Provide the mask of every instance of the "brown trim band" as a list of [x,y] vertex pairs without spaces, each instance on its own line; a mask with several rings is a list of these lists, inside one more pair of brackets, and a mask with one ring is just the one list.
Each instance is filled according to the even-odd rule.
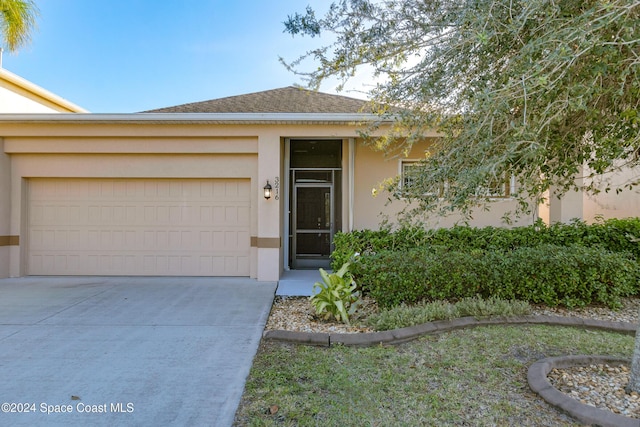
[[281,248],[281,240],[279,237],[273,238],[263,238],[252,236],[250,240],[251,247],[264,248]]
[[3,246],[19,246],[19,236],[0,236],[0,247]]

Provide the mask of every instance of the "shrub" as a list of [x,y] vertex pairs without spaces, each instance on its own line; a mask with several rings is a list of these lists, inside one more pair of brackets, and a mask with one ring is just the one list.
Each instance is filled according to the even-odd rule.
[[427,242],[427,233],[424,229],[413,227],[407,227],[394,232],[387,230],[379,230],[375,231],[369,230],[355,231],[348,233],[336,233],[333,240],[335,249],[332,255],[332,268],[334,271],[338,269],[345,263],[350,262],[355,254],[374,254],[380,251],[387,250],[397,250],[402,251],[417,247],[424,246]]
[[405,251],[384,251],[360,257],[353,267],[353,273],[361,285],[362,291],[375,299],[381,308],[393,307],[403,303],[412,304],[418,302],[444,299],[457,300],[478,295],[485,298],[496,297],[509,300],[514,299],[554,306],[580,307],[589,304],[604,304],[612,308],[620,305],[620,298],[636,293],[640,267],[633,257],[625,253],[613,253],[600,247],[562,246],[545,244],[534,247],[524,247],[509,251],[490,250],[452,251],[441,248],[421,248]]
[[492,272],[485,266],[483,253],[470,254],[462,252],[419,248],[407,251],[384,251],[374,254],[360,257],[354,265],[353,272],[361,284],[362,291],[376,300],[380,307],[392,307],[402,303],[413,304],[423,300],[456,299],[473,296],[482,292],[481,285]]
[[477,250],[509,251],[525,247],[535,247],[546,244],[562,246],[578,245],[588,247],[601,247],[613,252],[628,252],[640,261],[640,217],[627,219],[612,219],[589,225],[582,221],[575,221],[569,224],[558,223],[548,226],[541,221],[527,227],[504,228],[490,227],[478,228],[463,226],[433,230],[426,230],[415,227],[402,228],[396,231],[384,230],[376,231],[366,230],[335,234],[334,240],[335,249],[332,255],[333,261],[332,266],[335,271],[356,254],[368,255],[389,250],[406,251],[417,248],[444,248],[451,251],[467,252]]

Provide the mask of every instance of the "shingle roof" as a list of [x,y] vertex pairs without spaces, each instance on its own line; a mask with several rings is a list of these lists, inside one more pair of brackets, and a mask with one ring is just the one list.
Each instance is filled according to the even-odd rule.
[[204,101],[145,111],[145,113],[367,113],[372,111],[368,101],[337,95],[323,93],[292,86],[288,87]]

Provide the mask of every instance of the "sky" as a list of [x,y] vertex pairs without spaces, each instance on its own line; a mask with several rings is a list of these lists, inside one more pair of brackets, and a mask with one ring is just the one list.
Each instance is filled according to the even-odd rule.
[[[39,13],[37,25],[30,44],[14,53],[4,52],[2,62],[3,68],[94,113],[129,113],[272,89],[304,83],[302,79],[286,69],[279,61],[279,57],[291,61],[327,40],[296,36],[284,33],[283,21],[296,12],[303,13],[307,5],[317,10],[318,16],[329,7],[329,0],[35,0]],[[362,98],[360,86],[355,83],[340,95]],[[321,86],[321,92],[335,93],[336,82]]]

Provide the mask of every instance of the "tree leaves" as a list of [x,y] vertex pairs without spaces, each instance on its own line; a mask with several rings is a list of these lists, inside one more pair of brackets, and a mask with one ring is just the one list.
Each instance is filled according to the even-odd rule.
[[309,72],[299,69],[300,59],[291,65],[294,70],[308,79],[309,85],[316,88],[327,78],[336,77],[347,81],[362,64],[372,67],[377,75],[387,78],[369,92],[374,104],[395,106],[384,113],[394,112],[395,125],[383,141],[387,149],[405,150],[434,128],[443,135],[424,164],[422,172],[425,183],[448,182],[451,190],[440,201],[422,197],[424,190],[416,187],[412,198],[422,201],[418,209],[428,212],[443,208],[470,212],[486,201],[470,198],[478,184],[506,174],[517,177],[519,185],[517,196],[522,207],[534,205],[552,185],[559,195],[576,185],[575,174],[583,170],[585,191],[599,191],[593,180],[604,172],[638,165],[639,127],[637,115],[640,97],[640,0],[565,0],[558,2],[514,0],[454,1],[408,0],[375,2],[364,0],[339,0],[321,20],[307,10],[306,16],[290,20],[289,33],[317,35],[324,31],[335,34],[336,42],[307,53],[304,57],[315,58],[318,68]]

